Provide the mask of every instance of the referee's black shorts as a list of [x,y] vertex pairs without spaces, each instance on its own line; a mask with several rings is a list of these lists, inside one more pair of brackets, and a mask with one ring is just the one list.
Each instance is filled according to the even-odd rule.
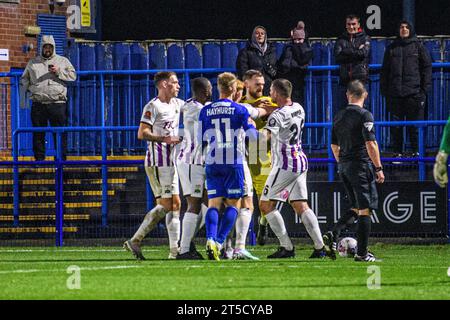
[[351,208],[355,208],[360,210],[365,209],[378,209],[378,196],[375,179],[376,175],[372,164],[364,161],[356,161],[354,162],[340,162],[338,165],[340,177],[344,184],[345,189],[350,202]]

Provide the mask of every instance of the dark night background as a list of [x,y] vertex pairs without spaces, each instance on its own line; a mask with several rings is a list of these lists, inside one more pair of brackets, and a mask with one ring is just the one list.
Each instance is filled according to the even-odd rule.
[[[226,1],[206,0],[101,0],[102,22],[102,40],[111,40],[122,41],[126,40],[187,39],[248,39],[255,25],[264,25],[267,29],[269,38],[287,38],[291,29],[295,26],[298,20],[305,20],[310,37],[334,37],[343,32],[346,14],[353,13],[360,15],[364,28],[367,17],[366,10],[369,5],[378,5],[381,9],[381,30],[366,30],[370,36],[392,36],[396,31],[398,21],[402,19],[402,1],[374,0],[370,1],[362,0],[312,0],[308,1],[290,0],[230,0]],[[450,34],[450,0],[416,0],[416,30],[419,35],[437,35]]]

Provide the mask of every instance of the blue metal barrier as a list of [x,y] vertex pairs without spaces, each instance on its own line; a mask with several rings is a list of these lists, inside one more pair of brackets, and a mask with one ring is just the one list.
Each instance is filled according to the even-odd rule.
[[[69,109],[75,111],[70,116],[70,123],[74,126],[88,126],[103,125],[105,120],[109,126],[121,125],[132,125],[137,124],[143,105],[157,93],[149,76],[161,70],[115,70],[79,71],[77,81],[70,88]],[[326,65],[322,66],[310,66],[307,78],[305,108],[308,122],[324,122],[331,121],[334,113],[340,106],[336,93],[338,89],[337,65]],[[447,119],[449,110],[444,105],[450,98],[447,88],[450,86],[450,72],[442,72],[443,68],[450,69],[450,63],[434,63],[434,82],[433,89],[428,98],[430,105],[427,114],[430,120]],[[144,67],[152,64],[150,50],[159,46],[148,47],[150,59],[140,46],[126,46],[114,47],[119,53],[115,54],[114,68]],[[108,134],[114,137],[107,149],[117,153],[133,154],[142,151],[143,145],[128,132],[117,132]],[[370,75],[368,108],[377,120],[389,120],[379,89],[379,77],[376,73]],[[68,149],[70,154],[97,154],[103,151],[97,148],[101,142],[90,136],[80,137],[78,133],[71,133],[68,137]],[[180,80],[183,84],[182,98],[190,97],[190,77],[202,74],[215,74],[226,71],[234,72],[233,68],[200,69],[174,69],[180,76]],[[324,150],[328,149],[326,132],[319,128],[305,136],[305,144],[312,150]],[[11,109],[14,114],[12,118],[12,131],[17,128],[30,125],[29,110],[18,110],[18,97],[13,94],[10,102],[17,107]],[[202,58],[206,64],[218,65],[221,53],[217,43],[206,43]],[[438,144],[437,137],[441,132],[439,127],[432,127],[427,130],[427,146],[436,148]],[[320,59],[324,64],[333,63],[332,44],[320,47],[321,52]],[[20,138],[18,146],[22,155],[31,155],[31,139]],[[16,72],[0,73],[0,77],[10,75],[13,91],[18,91],[18,79],[22,73]],[[383,148],[390,145],[390,133],[385,127],[379,143]],[[108,62],[83,62],[82,68],[95,65],[109,68],[113,64],[112,60]],[[181,52],[178,44],[174,43],[172,51],[176,53],[172,60]],[[370,64],[370,69],[376,72],[382,66],[378,64]],[[82,49],[80,54],[91,52],[92,47]],[[48,148],[50,156],[55,154],[53,148]],[[119,55],[124,50],[132,53]],[[210,77],[214,82],[216,77]],[[48,135],[48,141],[52,141]]]
[[[56,246],[63,246],[63,222],[64,216],[63,212],[64,208],[63,189],[63,165],[102,165],[102,226],[107,226],[108,215],[107,188],[108,175],[107,170],[107,165],[116,164],[142,164],[142,160],[107,160],[106,152],[102,152],[102,160],[92,161],[62,161],[61,147],[62,143],[61,134],[68,132],[101,132],[102,136],[102,150],[106,150],[106,131],[137,131],[139,127],[135,126],[110,127],[104,126],[101,127],[56,127],[22,128],[16,129],[13,133],[13,145],[17,144],[19,134],[30,132],[49,132],[56,133],[57,138],[56,147],[57,151],[55,161],[18,161],[18,151],[13,149],[13,161],[8,161],[0,162],[0,165],[13,166],[13,213],[14,219],[13,226],[19,226],[19,165],[29,165],[52,164],[56,167],[55,187],[56,221]],[[425,121],[403,122],[376,122],[375,127],[386,126],[419,126],[419,131],[423,131],[426,125],[445,125],[447,121]],[[414,162],[418,161],[419,165],[419,180],[425,180],[425,162],[434,162],[434,158],[430,157],[417,157],[419,158],[402,159],[382,158],[382,162],[391,161]],[[327,159],[309,159],[310,162],[325,163],[332,164],[334,170],[335,160],[330,148]],[[326,128],[328,132],[331,132],[332,123],[306,123],[305,128]],[[147,196],[152,196],[146,200],[150,206],[153,202],[153,198],[147,182]],[[419,136],[419,149],[424,151],[424,145],[423,134]],[[329,169],[328,181],[334,181],[334,173]],[[328,133],[328,144],[331,144],[331,137]],[[449,220],[450,218],[450,205],[449,207]]]

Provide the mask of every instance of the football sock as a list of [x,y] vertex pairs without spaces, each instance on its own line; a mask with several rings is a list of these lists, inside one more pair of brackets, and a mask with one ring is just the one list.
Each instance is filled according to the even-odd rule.
[[238,212],[237,208],[233,207],[234,206],[230,206],[225,209],[225,210],[221,220],[220,223],[216,239],[215,239],[219,244],[223,244],[227,236],[233,228]]
[[183,219],[182,224],[182,229],[183,231],[181,235],[180,251],[180,255],[184,253],[189,252],[190,248],[190,244],[195,235],[198,217],[199,215],[190,212],[186,212]]
[[247,208],[242,208],[244,209],[240,209],[240,211],[237,217],[236,222],[236,248],[243,249],[245,249],[247,235],[249,228],[252,216],[252,212],[251,210]]
[[365,256],[367,253],[367,249],[370,231],[371,229],[371,220],[370,216],[359,216],[358,219],[357,240],[357,252],[358,256]]
[[168,232],[169,240],[169,244],[170,248],[178,247],[178,242],[180,239],[180,212],[178,211],[170,211],[166,216],[166,227]]
[[158,205],[148,212],[144,218],[144,220],[137,231],[131,239],[132,242],[138,242],[142,241],[145,237],[156,225],[164,216],[167,213],[163,206],[159,205]]
[[315,249],[319,249],[323,248],[324,245],[321,232],[320,230],[318,221],[316,216],[312,210],[308,209],[301,214],[301,218],[304,225],[308,233],[313,241]]
[[346,228],[350,227],[357,219],[358,218],[358,214],[356,212],[352,210],[348,210],[342,217],[340,217],[338,221],[334,227],[332,231],[333,233],[333,242],[337,243],[341,232]]
[[219,215],[218,210],[215,208],[209,208],[206,213],[205,218],[206,237],[208,241],[208,239],[212,239],[214,240],[217,234]]
[[280,242],[280,246],[284,247],[287,250],[291,250],[293,249],[293,245],[288,235],[287,231],[285,227],[284,221],[279,211],[275,209],[275,210],[269,213],[265,216],[272,230],[278,238]]

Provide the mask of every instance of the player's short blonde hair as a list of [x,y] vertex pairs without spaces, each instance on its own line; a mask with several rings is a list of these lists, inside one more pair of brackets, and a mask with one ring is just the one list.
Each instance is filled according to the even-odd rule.
[[244,82],[242,82],[242,81],[238,79],[237,82],[237,91],[243,91],[245,87]]
[[232,88],[233,84],[237,81],[237,77],[232,73],[226,72],[219,74],[217,81],[218,87],[220,92],[227,94],[231,94],[232,92]]

